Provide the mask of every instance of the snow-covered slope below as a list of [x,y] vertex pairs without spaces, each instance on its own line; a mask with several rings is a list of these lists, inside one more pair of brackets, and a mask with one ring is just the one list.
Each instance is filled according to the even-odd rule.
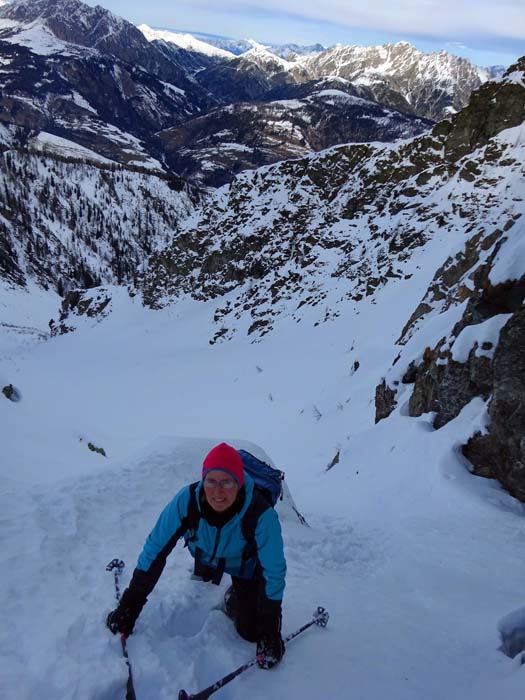
[[[325,605],[332,615],[327,630],[312,629],[290,644],[283,662],[273,673],[251,670],[222,692],[229,700],[295,697],[346,700],[349,686],[358,688],[361,700],[387,696],[407,700],[522,698],[523,667],[498,652],[500,620],[521,609],[525,566],[518,550],[523,528],[522,506],[493,483],[470,476],[454,448],[477,424],[484,407],[475,401],[442,431],[432,431],[428,416],[411,420],[402,409],[374,427],[373,387],[396,353],[394,342],[415,298],[427,286],[427,271],[415,269],[411,280],[395,281],[374,300],[348,306],[334,324],[283,324],[255,346],[240,337],[220,346],[207,344],[213,304],[186,301],[155,313],[120,291],[113,295],[113,312],[104,320],[88,319],[76,332],[3,355],[0,384],[13,383],[23,396],[17,404],[1,398],[2,453],[0,506],[3,514],[2,566],[4,573],[2,604],[4,622],[0,639],[6,697],[31,698],[43,694],[61,700],[72,697],[115,698],[124,694],[126,674],[119,643],[103,626],[104,615],[114,604],[113,577],[103,569],[115,555],[127,561],[126,582],[145,538],[162,507],[182,485],[198,476],[203,455],[214,442],[247,440],[260,446],[287,475],[288,486],[311,528],[302,527],[284,513],[283,523],[288,569],[283,630],[287,634],[309,620],[316,605]],[[128,643],[138,697],[148,700],[173,697],[181,686],[194,693],[252,657],[255,648],[237,637],[228,619],[214,608],[228,581],[218,588],[191,581],[190,559],[182,548],[176,548]],[[107,457],[87,448],[104,448]]]

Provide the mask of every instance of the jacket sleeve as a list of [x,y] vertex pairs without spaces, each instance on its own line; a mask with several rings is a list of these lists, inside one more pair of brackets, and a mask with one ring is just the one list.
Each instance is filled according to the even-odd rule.
[[255,533],[259,562],[261,566],[264,580],[264,595],[261,596],[259,614],[259,637],[279,635],[281,626],[281,606],[285,586],[286,564],[280,523],[276,511],[272,508],[268,508],[259,518]]
[[268,599],[281,601],[283,596],[285,586],[286,564],[280,523],[276,512],[273,508],[269,508],[260,516],[255,533],[259,561],[261,565],[265,582],[265,593]]
[[163,570],[168,556],[175,546],[178,540],[186,530],[185,520],[188,510],[190,494],[189,486],[185,486],[168,504],[161,513],[153,529],[147,538],[137,564],[131,584],[136,582],[135,586],[140,586],[142,594],[148,596],[155,586]]

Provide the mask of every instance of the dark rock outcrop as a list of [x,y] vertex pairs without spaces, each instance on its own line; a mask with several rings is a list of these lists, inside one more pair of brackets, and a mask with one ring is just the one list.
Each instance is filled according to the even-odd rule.
[[388,386],[385,379],[383,378],[381,383],[376,387],[375,398],[375,409],[376,407],[375,420],[376,423],[390,415],[397,405],[395,389]]
[[11,384],[10,384],[3,387],[2,390],[3,395],[9,400],[13,402],[19,402],[21,399],[21,394],[19,390]]
[[413,391],[409,401],[409,415],[418,416],[428,412],[435,412],[434,427],[440,428],[458,415],[461,411],[474,397],[479,396],[486,400],[492,391],[493,382],[491,360],[485,356],[477,356],[478,345],[473,346],[465,363],[454,361],[450,351],[441,352],[439,346],[431,351],[428,347],[424,354],[422,364],[417,368]]
[[[460,321],[454,325],[450,338],[442,338],[434,348],[426,348],[420,363],[410,363],[401,381],[414,385],[408,404],[409,415],[418,416],[431,411],[435,414],[433,424],[437,430],[456,417],[473,398],[479,397],[488,402],[489,425],[486,432],[478,432],[470,438],[462,451],[472,465],[473,472],[478,475],[499,480],[506,489],[521,501],[525,501],[525,306],[525,277],[492,286],[488,278],[486,265],[482,265],[473,276],[480,286],[472,291]],[[479,325],[500,315],[504,321],[497,342],[474,342],[465,361],[454,359],[452,346],[462,331]],[[376,422],[386,417],[395,409],[397,389],[384,379],[376,389]]]
[[91,451],[101,455],[102,456],[106,457],[107,455],[104,449],[105,448],[95,446],[92,442],[88,442],[88,449]]
[[83,290],[77,289],[67,292],[62,302],[58,324],[52,323],[51,332],[53,336],[67,333],[75,329],[74,321],[80,317],[84,316],[88,318],[101,320],[107,316],[111,308],[111,295],[102,288],[90,290]]
[[[470,96],[469,110],[463,110],[452,118],[451,123],[443,122],[441,126],[444,133],[448,132],[445,143],[445,153],[448,160],[455,161],[476,148],[486,145],[491,138],[503,130],[522,124],[525,119],[525,102],[523,98],[523,83],[507,79],[500,82],[488,82]],[[525,71],[525,56],[507,70],[506,76]]]
[[499,342],[494,355],[492,370],[493,378],[492,397],[489,404],[488,411],[490,422],[486,433],[476,433],[463,448],[463,453],[472,464],[474,472],[481,476],[498,479],[510,493],[525,503],[525,308],[523,307],[514,313],[501,332]]

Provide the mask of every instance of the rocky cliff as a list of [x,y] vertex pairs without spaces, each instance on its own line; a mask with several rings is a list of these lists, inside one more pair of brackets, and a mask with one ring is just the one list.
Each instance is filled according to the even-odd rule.
[[[523,156],[525,137],[525,63],[523,59],[508,70],[501,84],[483,88],[474,95],[470,107],[447,126],[445,157],[452,160],[477,146],[477,153],[484,153],[484,166],[479,158],[470,160],[464,177],[476,181],[486,164],[492,162],[498,166],[484,184],[484,199],[495,204],[505,190],[513,194],[499,221],[488,227],[474,217],[461,248],[438,269],[428,290],[403,329],[399,342],[402,348],[396,365],[378,387],[376,393],[376,420],[387,417],[396,407],[400,391],[406,386],[410,395],[405,407],[410,416],[433,413],[433,426],[438,429],[457,416],[470,401],[480,397],[487,405],[486,423],[462,447],[474,473],[499,480],[513,495],[525,502],[525,218],[525,173]],[[422,354],[411,357],[416,341],[433,322],[435,326],[447,314],[452,320],[440,328],[435,342],[428,345]],[[473,202],[464,197],[464,216],[479,210],[479,199]],[[511,166],[510,176],[504,177],[504,167]]]

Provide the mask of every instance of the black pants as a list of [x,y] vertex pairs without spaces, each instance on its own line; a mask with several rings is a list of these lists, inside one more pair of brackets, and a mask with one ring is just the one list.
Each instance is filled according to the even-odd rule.
[[[272,636],[280,632],[281,612],[281,604],[275,601],[270,603],[265,594],[265,582],[260,566],[257,566],[252,579],[248,579],[231,576],[233,593],[230,599],[228,615],[232,618],[239,635],[250,642],[256,642],[264,636]],[[206,582],[220,583],[222,571],[208,567],[202,564],[198,555],[195,559],[194,574]]]
[[256,642],[260,636],[260,626],[259,622],[260,614],[260,596],[263,591],[264,581],[259,578],[249,579],[239,578],[232,576],[233,593],[232,608],[234,623],[237,631],[241,637],[251,642]]
[[268,601],[265,592],[265,581],[259,569],[253,579],[245,579],[232,576],[233,595],[231,602],[232,615],[236,629],[239,635],[248,641],[255,642],[266,636],[274,636],[280,634],[281,624],[281,606],[279,601]]

